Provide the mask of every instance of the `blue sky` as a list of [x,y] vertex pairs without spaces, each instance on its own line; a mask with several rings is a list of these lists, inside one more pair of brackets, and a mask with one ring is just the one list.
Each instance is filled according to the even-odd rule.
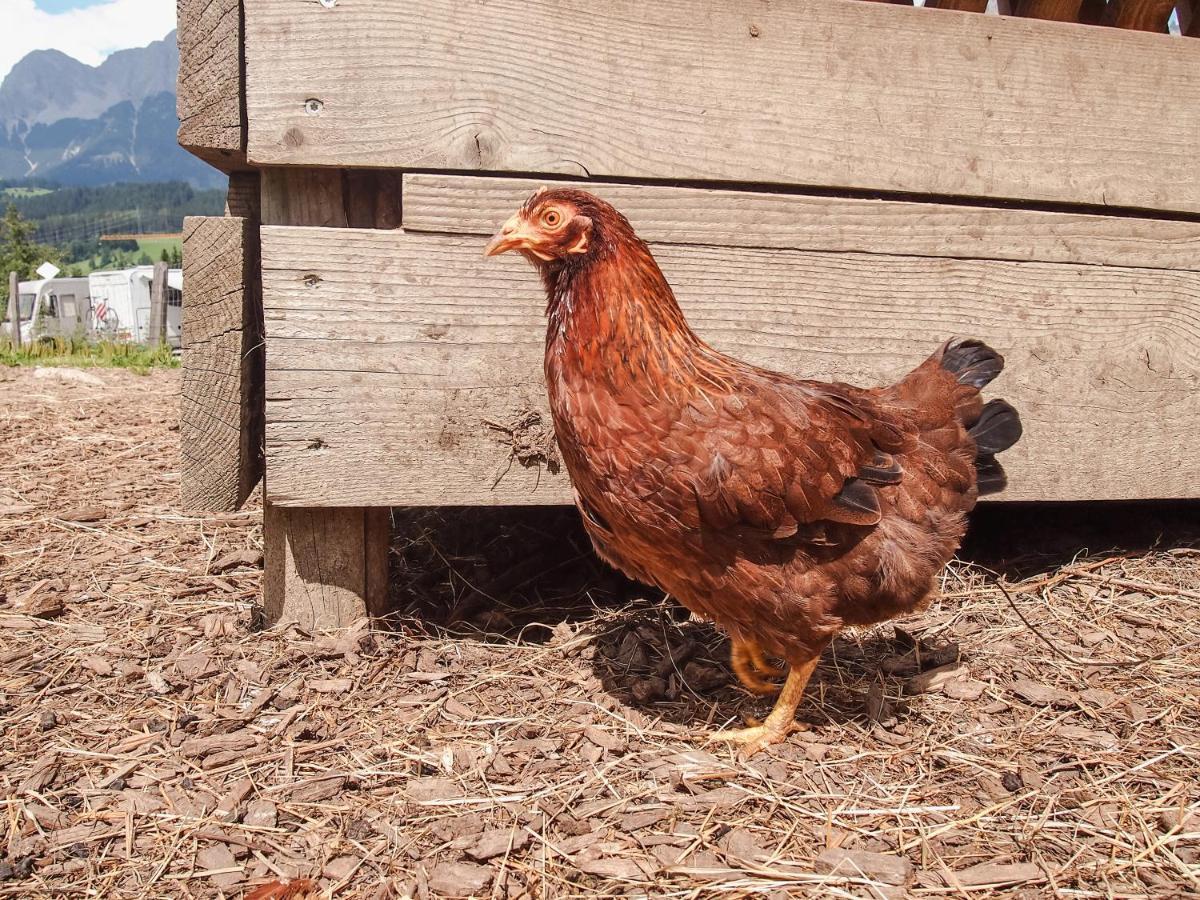
[[115,50],[141,46],[162,38],[175,26],[175,0],[0,0],[0,5],[4,10],[4,40],[0,42],[0,79],[21,58],[34,49],[56,49],[90,65],[96,65]]
[[105,0],[35,0],[35,6],[42,11],[53,14],[63,13],[64,12],[102,4]]

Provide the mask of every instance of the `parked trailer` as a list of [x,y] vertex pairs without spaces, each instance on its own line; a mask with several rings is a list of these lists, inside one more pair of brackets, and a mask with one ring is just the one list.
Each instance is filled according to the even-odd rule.
[[[143,343],[150,343],[151,289],[154,266],[138,266],[125,269],[93,272],[88,278],[92,300],[92,313],[96,335],[102,339]],[[182,269],[169,269],[167,280],[167,342],[172,347],[180,347],[183,275]]]
[[[89,283],[87,278],[69,278],[65,277],[20,282],[18,289],[21,337],[24,344],[45,337],[85,337],[89,329]],[[3,334],[11,334],[11,323],[4,322]]]

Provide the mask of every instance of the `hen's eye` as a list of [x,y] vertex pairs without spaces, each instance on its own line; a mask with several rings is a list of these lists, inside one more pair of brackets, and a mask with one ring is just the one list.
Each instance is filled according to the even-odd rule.
[[562,222],[562,216],[556,209],[549,209],[544,213],[542,218],[544,225],[550,228],[555,228]]

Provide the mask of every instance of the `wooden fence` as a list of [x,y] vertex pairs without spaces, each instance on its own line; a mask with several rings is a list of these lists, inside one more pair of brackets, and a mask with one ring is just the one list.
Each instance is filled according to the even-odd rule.
[[181,144],[232,173],[227,218],[189,220],[185,231],[184,498],[206,509],[236,508],[266,471],[267,604],[274,616],[331,625],[379,605],[385,582],[388,506],[569,503],[567,478],[533,459],[514,460],[511,429],[544,423],[542,290],[520,259],[481,260],[485,237],[547,179],[578,179],[619,205],[650,242],[697,331],[721,349],[785,372],[868,383],[897,376],[948,334],[980,334],[1009,357],[1002,392],[1022,409],[1027,437],[1006,456],[1013,500],[1196,497],[1200,477],[1200,102],[1200,40],[1165,33],[1173,9],[1184,34],[1197,33],[1191,8],[1168,3],[1020,0],[1010,15],[983,15],[978,0],[938,0],[935,10],[849,0],[612,0],[495,0],[485,5],[451,0],[179,0]]

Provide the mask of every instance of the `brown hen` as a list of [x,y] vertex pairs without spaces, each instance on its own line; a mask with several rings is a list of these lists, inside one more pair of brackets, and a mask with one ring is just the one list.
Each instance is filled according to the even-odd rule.
[[711,348],[691,330],[648,247],[613,206],[581,190],[541,190],[504,225],[486,248],[489,255],[518,250],[538,268],[548,297],[545,373],[555,430],[584,523],[599,555],[631,577],[656,585],[729,632],[734,670],[749,691],[776,693],[769,656],[788,661],[790,671],[774,710],[763,724],[716,735],[745,745],[746,755],[783,739],[795,726],[794,713],[819,656],[842,626],[874,623],[915,610],[930,597],[936,575],[958,547],[978,494],[1003,489],[1005,474],[993,456],[1018,440],[1022,429],[1016,412],[1003,401],[982,402],[979,390],[1001,372],[1003,357],[977,340],[950,340],[896,385],[871,389],[797,379],[740,362]]

